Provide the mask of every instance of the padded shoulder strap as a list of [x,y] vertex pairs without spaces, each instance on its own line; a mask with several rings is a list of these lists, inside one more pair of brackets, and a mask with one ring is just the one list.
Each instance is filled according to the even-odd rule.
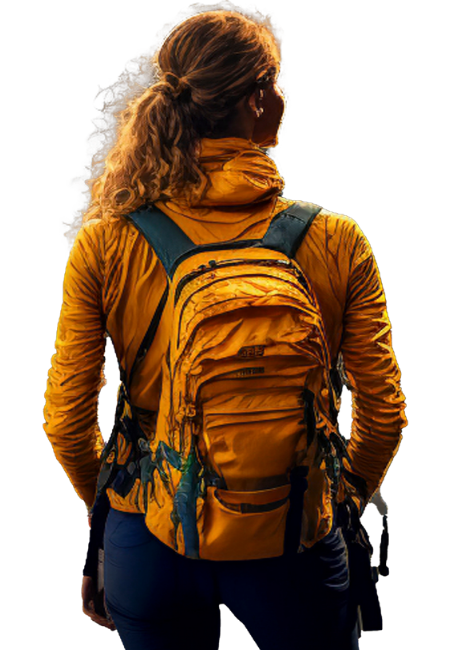
[[262,240],[262,247],[269,248],[284,253],[288,258],[293,258],[302,242],[314,218],[321,211],[322,207],[312,203],[300,201],[297,201],[287,209],[279,213],[273,218],[267,231]]
[[144,205],[134,212],[128,215],[128,218],[133,221],[138,230],[142,233],[155,252],[162,263],[168,275],[171,277],[175,262],[179,257],[186,255],[193,249],[198,248],[175,222],[163,212],[154,206]]
[[261,240],[242,240],[234,242],[219,242],[214,244],[198,246],[186,235],[174,221],[158,208],[145,205],[128,216],[153,248],[164,267],[169,277],[172,277],[178,262],[197,250],[217,250],[229,248],[245,248],[251,246],[267,248],[282,252],[288,257],[293,258],[302,242],[313,220],[322,208],[315,204],[301,201],[297,201],[287,209],[280,212],[273,218],[265,235]]

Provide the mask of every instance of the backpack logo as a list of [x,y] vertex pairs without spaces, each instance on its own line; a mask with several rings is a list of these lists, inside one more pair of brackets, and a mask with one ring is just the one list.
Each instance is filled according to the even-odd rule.
[[253,345],[251,346],[244,346],[238,351],[238,357],[250,359],[248,358],[260,357],[264,355],[265,345]]

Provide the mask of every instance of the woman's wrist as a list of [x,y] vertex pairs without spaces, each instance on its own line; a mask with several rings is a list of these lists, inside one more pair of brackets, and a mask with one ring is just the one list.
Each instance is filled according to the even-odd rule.
[[87,510],[87,516],[89,525],[91,528],[91,523],[93,511],[93,506],[86,506]]

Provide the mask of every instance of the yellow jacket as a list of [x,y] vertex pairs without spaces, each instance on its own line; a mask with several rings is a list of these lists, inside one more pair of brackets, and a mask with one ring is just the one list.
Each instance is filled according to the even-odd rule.
[[[56,455],[78,494],[89,509],[94,503],[103,442],[97,421],[98,393],[104,382],[103,369],[106,336],[110,336],[120,365],[128,376],[137,352],[165,289],[165,272],[154,252],[132,223],[121,217],[91,220],[80,229],[71,251],[64,276],[63,301],[57,332],[56,352],[53,356],[45,395],[44,428]],[[315,218],[295,258],[305,271],[317,296],[324,319],[332,360],[341,352],[352,397],[352,427],[348,448],[352,464],[345,467],[366,480],[370,497],[380,485],[401,441],[401,430],[406,424],[404,396],[400,387],[400,371],[392,348],[391,331],[381,279],[370,245],[354,219],[323,209]],[[175,201],[157,202],[157,206],[172,218],[196,244],[263,236],[273,216],[295,202],[281,197],[284,183],[271,159],[254,142],[241,138],[206,139],[202,140],[200,158],[208,180],[196,204]],[[132,401],[139,410],[143,429],[150,434],[160,395],[161,362],[167,346],[169,333],[163,317],[151,348],[129,386]],[[109,489],[110,503],[119,510],[138,511]]]

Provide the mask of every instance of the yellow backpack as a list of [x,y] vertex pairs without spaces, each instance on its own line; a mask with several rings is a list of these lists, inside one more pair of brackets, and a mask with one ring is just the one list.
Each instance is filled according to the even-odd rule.
[[308,530],[309,525],[321,526],[321,513],[331,511],[339,488],[340,458],[346,447],[337,427],[338,394],[330,377],[332,370],[320,309],[307,277],[293,258],[320,206],[298,201],[273,218],[263,239],[230,241],[196,246],[164,212],[146,205],[128,216],[152,246],[167,272],[168,285],[132,370],[148,351],[165,305],[171,324],[170,342],[162,370],[162,388],[155,430],[151,440],[140,434],[123,378],[119,426],[106,449],[98,485],[99,493],[113,482],[115,459],[130,472],[128,489],[140,483],[147,526],[159,539],[186,557],[216,560],[255,559],[282,555],[290,535],[288,527],[292,476],[306,477],[304,500],[307,521],[297,506],[297,551],[320,530]]
[[[380,570],[371,564],[374,550],[351,494],[359,495],[367,503],[367,485],[362,478],[348,471],[341,463],[343,456],[352,464],[338,422],[343,383],[340,363],[331,361],[317,299],[303,271],[293,259],[320,206],[299,201],[274,217],[264,239],[222,242],[197,247],[161,210],[145,206],[128,216],[154,249],[167,272],[168,284],[135,359],[128,382],[152,344],[165,307],[171,310],[170,344],[162,367],[162,386],[158,414],[138,408],[131,402],[124,369],[119,364],[120,382],[112,432],[102,454],[96,502],[91,510],[92,520],[84,574],[94,576],[100,590],[98,560],[102,556],[104,527],[109,508],[106,489],[124,498],[135,512],[145,512],[147,526],[160,540],[188,559],[243,560],[281,556],[289,548],[304,551],[301,478],[308,477],[303,506],[318,517],[328,504],[319,502],[323,493],[332,502],[334,522],[341,527],[347,545],[350,583],[349,618],[357,621],[359,638],[363,631],[379,631],[384,628],[377,586],[379,575],[387,577],[388,533],[387,516],[383,515],[383,530],[380,546]],[[151,440],[144,434],[139,421],[154,424]],[[341,500],[336,503],[341,475],[354,489],[345,484]],[[297,521],[297,530],[290,545],[286,535]]]

